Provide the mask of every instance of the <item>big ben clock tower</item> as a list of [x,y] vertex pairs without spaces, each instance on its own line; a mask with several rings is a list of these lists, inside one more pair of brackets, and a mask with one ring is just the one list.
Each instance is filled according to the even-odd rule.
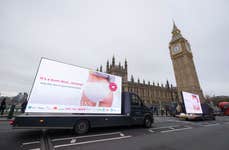
[[181,91],[189,92],[191,93],[198,94],[200,98],[200,99],[203,103],[204,99],[203,94],[201,89],[195,67],[193,59],[193,56],[189,42],[183,37],[180,31],[176,26],[174,22],[173,27],[172,34],[172,38],[169,44],[170,54],[172,60],[175,76],[178,91],[179,95],[179,100],[181,100]]

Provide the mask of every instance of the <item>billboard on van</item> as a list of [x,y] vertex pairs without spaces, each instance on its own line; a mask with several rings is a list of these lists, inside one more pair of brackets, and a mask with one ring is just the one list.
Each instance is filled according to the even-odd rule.
[[80,67],[42,58],[40,63],[36,77],[29,98],[25,113],[26,112],[33,112],[56,113],[69,113],[92,114],[121,114],[121,104],[122,82],[121,77],[100,72]]
[[187,92],[182,91],[183,98],[185,106],[186,112],[186,113],[197,114],[202,114],[203,112],[202,113],[201,103],[199,97],[199,95]]

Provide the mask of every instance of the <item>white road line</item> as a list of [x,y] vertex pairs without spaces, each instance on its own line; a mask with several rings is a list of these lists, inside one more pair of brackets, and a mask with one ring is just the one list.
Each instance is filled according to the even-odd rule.
[[155,128],[148,129],[149,132],[153,133],[157,132],[152,130],[159,129],[163,129],[168,128],[172,130],[175,130],[177,128],[175,127],[180,127],[180,125],[176,125],[178,126],[168,126]]
[[172,121],[169,122],[175,122],[187,124],[191,124],[195,125],[196,123],[188,121],[182,120],[176,120]]
[[40,141],[32,141],[34,142],[30,142],[22,143],[22,145],[27,145],[40,143]]
[[33,149],[28,149],[31,150],[40,150],[40,148],[35,148]]
[[201,125],[202,126],[207,127],[221,125],[218,123],[213,123],[215,124],[211,124]]
[[176,129],[163,131],[159,131],[162,133],[166,133],[170,132],[179,131],[190,129],[192,129],[192,127],[188,127],[186,128]]
[[120,132],[114,132],[110,133],[98,134],[93,135],[79,136],[71,137],[63,138],[53,139],[50,141],[59,141],[63,140],[76,139],[88,137],[92,137],[101,136],[108,135],[119,134],[123,134]]
[[69,142],[72,143],[76,143],[77,140],[75,139],[73,139]]
[[156,132],[150,129],[148,131],[152,133],[154,133]]
[[154,128],[150,128],[150,130],[158,129],[169,128],[179,127],[179,125],[175,126],[167,126]]
[[133,137],[131,136],[125,136],[121,137],[111,138],[96,140],[88,141],[76,143],[68,144],[58,145],[54,146],[54,148],[67,147],[68,146],[79,145],[93,143],[100,142],[109,141],[123,139]]

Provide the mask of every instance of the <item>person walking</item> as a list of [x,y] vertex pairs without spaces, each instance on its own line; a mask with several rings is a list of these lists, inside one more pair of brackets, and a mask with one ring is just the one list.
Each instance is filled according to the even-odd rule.
[[159,109],[157,105],[156,108],[156,115],[159,116]]
[[28,102],[26,98],[23,103],[21,105],[21,112],[24,113]]
[[6,107],[6,101],[5,103],[6,99],[7,98],[4,98],[1,103],[0,108],[1,116],[2,116]]
[[164,116],[164,110],[165,112],[164,108],[165,107],[161,107],[161,116]]
[[165,105],[165,115],[168,116],[168,110],[169,112],[168,106],[169,105]]
[[180,114],[182,111],[181,104],[179,102],[176,108],[176,114]]
[[14,112],[18,99],[19,96],[15,96],[14,98],[13,96],[13,100],[12,98],[10,109],[7,117],[8,119],[12,119],[12,118],[14,114]]

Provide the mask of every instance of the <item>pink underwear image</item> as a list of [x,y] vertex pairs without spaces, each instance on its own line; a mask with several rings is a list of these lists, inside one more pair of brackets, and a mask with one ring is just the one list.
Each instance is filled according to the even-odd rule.
[[112,81],[114,81],[114,77],[112,77],[109,75],[98,72],[90,72],[89,75],[87,83],[83,86],[83,90],[81,100],[81,106],[90,106],[107,107],[111,107],[113,102],[113,92],[117,90],[117,85]]

